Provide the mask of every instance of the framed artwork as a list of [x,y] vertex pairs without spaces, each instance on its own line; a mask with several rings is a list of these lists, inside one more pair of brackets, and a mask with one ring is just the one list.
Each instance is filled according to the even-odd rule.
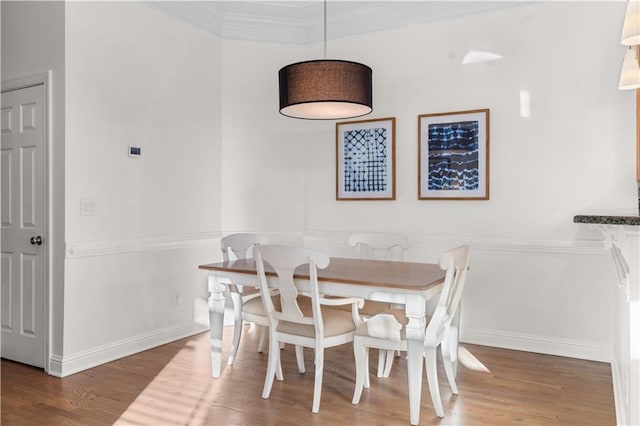
[[395,200],[395,117],[386,118],[336,123],[336,200]]
[[418,115],[419,171],[418,197],[420,200],[435,199],[463,200],[489,200],[489,108],[465,111]]

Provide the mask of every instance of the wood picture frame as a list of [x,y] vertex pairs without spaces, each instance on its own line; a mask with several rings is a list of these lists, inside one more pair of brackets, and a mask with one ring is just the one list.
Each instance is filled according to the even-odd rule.
[[395,200],[396,195],[395,180],[395,131],[396,121],[395,117],[336,123],[336,200]]
[[489,200],[489,163],[490,109],[477,109],[462,111],[418,115],[418,200]]

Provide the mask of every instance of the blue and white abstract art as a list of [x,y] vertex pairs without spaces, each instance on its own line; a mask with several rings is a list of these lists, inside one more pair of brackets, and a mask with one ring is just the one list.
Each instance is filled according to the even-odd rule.
[[386,128],[379,127],[368,129],[358,129],[345,131],[344,138],[344,159],[345,163],[344,178],[344,191],[352,192],[385,191],[387,183],[388,159],[387,155],[388,139]]
[[391,199],[395,196],[393,178],[394,174],[393,141],[395,130],[395,118],[344,123],[337,123],[337,199]]
[[489,199],[489,155],[489,109],[425,115],[419,115],[419,146],[420,154],[419,199]]
[[428,129],[429,160],[428,186],[429,190],[477,190],[479,185],[478,136],[478,121],[464,121],[460,122],[431,124]]

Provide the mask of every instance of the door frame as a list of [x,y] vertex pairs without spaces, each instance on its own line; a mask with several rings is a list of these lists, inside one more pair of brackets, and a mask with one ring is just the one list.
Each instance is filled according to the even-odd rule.
[[50,303],[52,299],[50,293],[52,288],[50,277],[54,275],[51,269],[53,264],[51,234],[49,224],[53,222],[51,216],[53,210],[50,205],[52,198],[51,174],[52,167],[49,154],[52,149],[52,70],[42,73],[1,81],[0,92],[18,90],[36,86],[43,85],[45,98],[44,105],[45,128],[44,161],[45,166],[44,175],[45,183],[44,224],[44,236],[45,240],[44,249],[44,281],[43,285],[44,309],[44,369],[48,374],[50,370],[51,318],[52,311]]

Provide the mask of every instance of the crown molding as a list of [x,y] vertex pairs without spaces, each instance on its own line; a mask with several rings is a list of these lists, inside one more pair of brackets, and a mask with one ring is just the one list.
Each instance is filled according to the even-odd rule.
[[[233,39],[298,44],[309,44],[322,42],[324,38],[323,1],[178,1],[158,2],[152,1],[145,3],[173,17],[224,39]],[[337,39],[367,33],[390,30],[411,25],[422,24],[489,12],[530,3],[530,0],[518,1],[328,1],[327,6],[327,39]]]

